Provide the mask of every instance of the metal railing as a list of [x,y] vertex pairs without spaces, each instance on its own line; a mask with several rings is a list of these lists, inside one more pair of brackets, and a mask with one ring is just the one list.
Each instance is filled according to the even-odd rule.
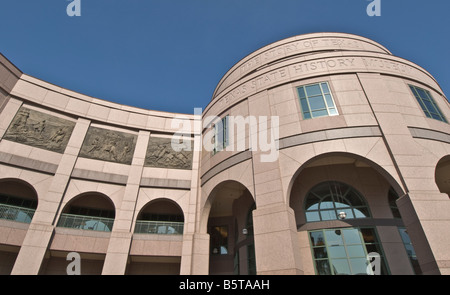
[[151,221],[137,220],[135,228],[135,233],[155,234],[176,235],[183,235],[184,222],[179,222],[157,221]]
[[31,223],[31,221],[34,215],[35,211],[35,209],[28,208],[4,204],[0,204],[0,219],[4,219],[14,221],[25,223]]
[[68,214],[62,213],[57,226],[60,227],[88,230],[109,232],[112,230],[114,219],[110,218],[106,218],[91,216],[76,215],[72,214]]

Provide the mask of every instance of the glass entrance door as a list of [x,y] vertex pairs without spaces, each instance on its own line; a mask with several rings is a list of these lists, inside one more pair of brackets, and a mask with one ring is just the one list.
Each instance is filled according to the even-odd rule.
[[373,274],[372,268],[367,266],[372,262],[367,254],[375,252],[379,254],[380,258],[380,263],[379,265],[381,274],[387,274],[387,268],[383,256],[381,246],[378,241],[376,234],[375,229],[371,228],[336,228],[334,229],[326,229],[311,231],[309,233],[316,274],[323,275],[337,275],[345,274],[349,275],[364,274]]

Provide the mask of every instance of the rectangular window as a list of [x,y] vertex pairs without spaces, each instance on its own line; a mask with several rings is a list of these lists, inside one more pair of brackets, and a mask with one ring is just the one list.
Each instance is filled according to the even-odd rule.
[[215,154],[220,151],[224,150],[229,144],[228,120],[228,116],[223,117],[218,123],[214,124],[213,128],[214,130],[214,145],[213,154]]
[[447,121],[443,114],[438,107],[431,95],[429,91],[412,85],[409,85],[410,89],[427,117],[431,118],[447,123]]
[[337,109],[334,102],[332,95],[327,82],[318,83],[302,86],[297,89],[300,101],[300,105],[302,110],[302,114],[304,119],[308,119],[325,116],[331,116],[338,115]]

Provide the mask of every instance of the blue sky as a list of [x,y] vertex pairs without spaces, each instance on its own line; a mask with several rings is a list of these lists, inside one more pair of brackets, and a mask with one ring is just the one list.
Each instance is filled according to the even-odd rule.
[[88,95],[115,102],[148,109],[184,113],[194,113],[194,107],[205,107],[209,102],[215,87],[225,72],[246,55],[268,44],[287,37],[307,33],[324,31],[353,33],[370,38],[386,46],[393,54],[407,59],[425,68],[437,79],[447,96],[450,97],[450,1],[440,0],[381,0],[381,17],[370,17],[365,13],[369,0],[81,0],[81,16],[70,17],[65,13],[70,0],[0,0],[0,23],[1,27],[0,52],[25,73],[57,85]]

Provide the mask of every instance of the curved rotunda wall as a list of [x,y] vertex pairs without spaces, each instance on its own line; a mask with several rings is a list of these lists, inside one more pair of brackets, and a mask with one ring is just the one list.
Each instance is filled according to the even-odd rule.
[[266,46],[250,54],[234,65],[224,76],[219,82],[213,95],[214,98],[226,88],[233,83],[247,75],[263,67],[280,61],[280,60],[292,58],[296,56],[304,56],[319,52],[344,51],[362,51],[389,54],[391,54],[385,47],[369,39],[360,36],[348,34],[331,33],[317,33],[300,35],[284,39]]
[[[203,112],[203,135],[207,138],[221,128],[214,125],[220,117],[223,125],[227,123],[223,151],[202,150],[200,168],[201,195],[200,206],[206,209],[199,217],[200,230],[204,230],[207,220],[207,207],[221,183],[230,179],[242,183],[254,197],[256,204],[254,213],[255,247],[258,273],[314,273],[306,232],[298,230],[298,241],[291,237],[297,233],[295,225],[302,222],[295,219],[302,215],[302,208],[289,208],[293,184],[297,179],[299,169],[316,157],[339,154],[365,161],[355,161],[352,165],[365,167],[364,162],[373,163],[372,168],[382,167],[384,176],[403,198],[399,205],[404,221],[386,221],[390,226],[379,230],[378,234],[386,241],[391,237],[396,246],[387,250],[392,273],[412,273],[404,254],[399,262],[394,254],[402,243],[396,228],[400,223],[406,226],[411,234],[424,273],[449,272],[438,260],[449,261],[441,240],[432,238],[438,230],[448,232],[447,209],[449,205],[448,195],[440,193],[435,180],[435,172],[438,161],[450,153],[449,103],[436,80],[423,68],[407,60],[395,56],[383,46],[371,40],[350,34],[332,33],[320,33],[296,36],[279,41],[262,48],[242,59],[225,74],[218,84],[211,101]],[[325,82],[336,108],[336,113],[315,118],[303,117],[298,88]],[[432,98],[444,119],[438,120],[427,116],[410,86],[426,91]],[[276,140],[275,161],[264,161],[262,156],[270,153],[261,148],[260,133],[265,133],[265,141]],[[340,157],[332,158],[320,164],[326,168],[322,171],[335,171]],[[342,178],[331,173],[327,175],[314,175],[316,181]],[[387,202],[379,202],[377,210],[389,213]],[[274,227],[273,219],[287,221]],[[268,125],[262,118],[279,124]],[[276,232],[278,239],[275,243],[271,238]],[[283,257],[274,262],[270,257]],[[438,214],[431,217],[430,210]],[[426,202],[431,199],[437,202]]]

